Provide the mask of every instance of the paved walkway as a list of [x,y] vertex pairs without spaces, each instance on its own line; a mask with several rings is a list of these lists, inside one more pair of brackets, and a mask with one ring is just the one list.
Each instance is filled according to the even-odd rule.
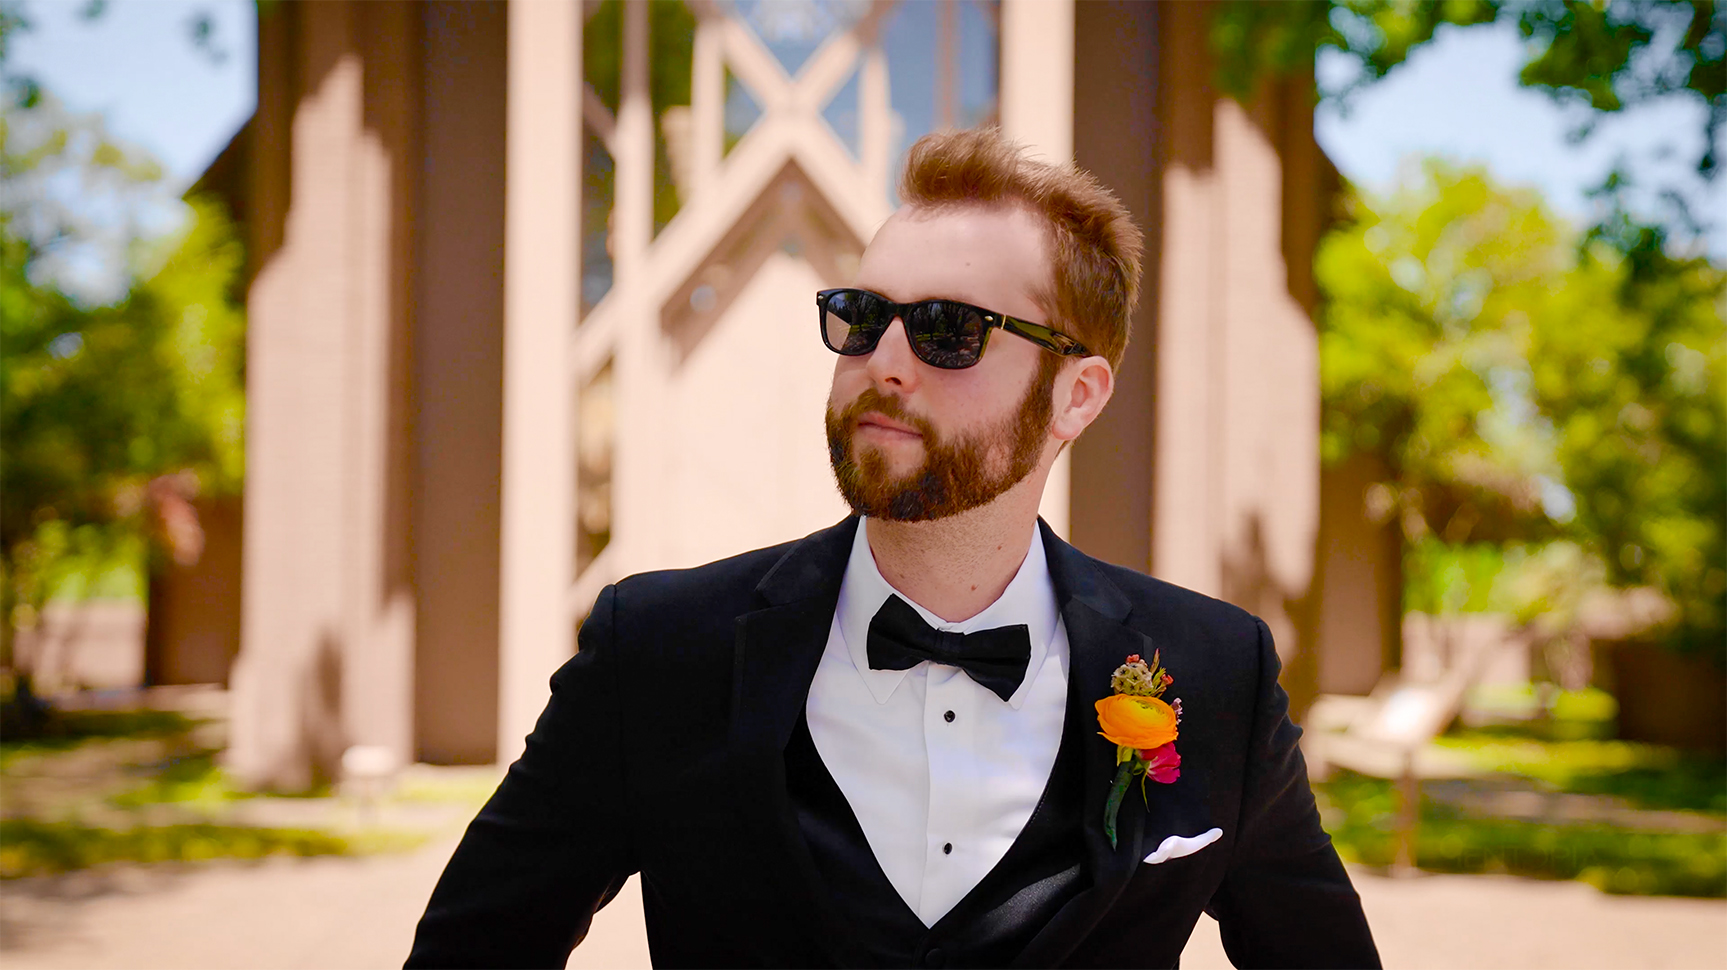
[[[254,864],[219,864],[196,868],[144,867],[0,884],[0,964],[8,970],[51,968],[347,968],[399,966],[410,944],[415,923],[455,840],[447,836],[412,854],[354,859],[273,860]],[[1387,966],[1411,968],[1720,968],[1727,965],[1727,901],[1608,897],[1583,884],[1542,882],[1503,877],[1428,875],[1399,879],[1354,873]],[[588,940],[573,955],[569,967],[648,967],[638,886],[633,882],[599,915]],[[1185,968],[1228,967],[1214,924],[1204,917],[1183,957]]]

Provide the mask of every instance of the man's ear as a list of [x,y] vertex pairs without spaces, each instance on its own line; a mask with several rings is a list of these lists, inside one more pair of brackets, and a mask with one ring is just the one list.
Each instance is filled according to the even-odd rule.
[[1058,374],[1053,390],[1051,436],[1064,443],[1073,441],[1094,421],[1113,394],[1114,378],[1113,370],[1106,358],[1092,355],[1071,363]]

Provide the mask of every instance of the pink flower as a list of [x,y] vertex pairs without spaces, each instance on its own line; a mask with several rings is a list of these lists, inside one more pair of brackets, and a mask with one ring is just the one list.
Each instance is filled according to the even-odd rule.
[[1146,774],[1153,780],[1160,783],[1174,783],[1180,776],[1180,758],[1173,741],[1156,748],[1139,750],[1139,755],[1147,764]]

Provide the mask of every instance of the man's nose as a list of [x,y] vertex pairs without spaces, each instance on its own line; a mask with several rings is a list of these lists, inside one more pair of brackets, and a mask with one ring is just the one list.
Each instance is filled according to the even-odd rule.
[[869,356],[866,371],[875,383],[909,389],[917,384],[919,362],[912,350],[901,318],[895,317],[880,337],[876,346]]

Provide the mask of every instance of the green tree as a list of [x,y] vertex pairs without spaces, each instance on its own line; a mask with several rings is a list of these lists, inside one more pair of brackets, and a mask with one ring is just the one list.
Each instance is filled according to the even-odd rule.
[[1315,270],[1327,301],[1320,324],[1325,457],[1335,461],[1359,450],[1379,454],[1394,472],[1382,495],[1385,511],[1400,515],[1406,539],[1508,543],[1567,537],[1595,555],[1612,585],[1658,587],[1678,608],[1674,644],[1723,651],[1727,498],[1727,334],[1723,305],[1727,274],[1702,259],[1679,260],[1667,254],[1652,230],[1628,254],[1598,238],[1588,241],[1551,217],[1534,191],[1499,189],[1482,173],[1429,161],[1418,179],[1387,199],[1346,198],[1347,223],[1326,237]]
[[[1627,215],[1625,175],[1614,171],[1597,191],[1612,205],[1581,235],[1551,220],[1535,195],[1494,188],[1483,175],[1430,165],[1417,183],[1387,200],[1346,199],[1345,222],[1324,242],[1315,266],[1327,299],[1321,341],[1326,454],[1332,461],[1358,449],[1382,454],[1395,472],[1378,503],[1402,517],[1405,537],[1416,543],[1575,541],[1595,562],[1585,572],[1618,586],[1648,585],[1662,590],[1679,608],[1673,643],[1727,656],[1727,421],[1724,416],[1723,270],[1669,240],[1699,234],[1713,213],[1687,212],[1679,192],[1660,192],[1669,208],[1655,224]],[[1510,20],[1529,44],[1520,82],[1592,111],[1576,136],[1587,138],[1595,118],[1661,98],[1694,96],[1706,107],[1695,169],[1706,180],[1718,176],[1721,135],[1727,124],[1727,7],[1712,0],[1257,0],[1216,4],[1211,34],[1222,88],[1244,97],[1268,76],[1309,74],[1318,51],[1328,47],[1354,56],[1362,69],[1349,87],[1315,94],[1342,100],[1391,71],[1442,29]]]
[[[243,317],[235,299],[244,257],[233,227],[217,203],[194,198],[180,231],[152,242],[140,241],[131,206],[160,181],[159,169],[136,153],[105,138],[94,120],[66,117],[51,98],[31,90],[29,104],[16,97],[0,119],[0,177],[7,186],[0,209],[0,556],[7,657],[12,627],[32,623],[59,564],[69,555],[96,556],[147,536],[182,561],[195,556],[202,541],[190,498],[238,490],[243,467]],[[93,298],[64,283],[73,270],[104,258],[120,260],[120,298]]]
[[1553,425],[1557,458],[1577,505],[1571,531],[1587,538],[1607,566],[1607,579],[1616,586],[1649,585],[1665,591],[1680,610],[1674,645],[1727,656],[1727,324],[1727,272],[1701,258],[1675,258],[1661,245],[1658,233],[1645,231],[1625,250],[1597,243],[1584,247],[1564,286],[1555,288],[1545,326],[1536,328],[1530,354],[1533,400]]
[[[1668,96],[1690,94],[1707,106],[1696,170],[1710,180],[1719,169],[1718,147],[1727,119],[1727,6],[1710,0],[1333,0],[1250,0],[1217,4],[1211,31],[1221,87],[1238,97],[1249,94],[1263,78],[1310,73],[1318,50],[1326,47],[1355,56],[1361,72],[1346,90],[1323,93],[1328,97],[1347,99],[1354,89],[1383,77],[1445,25],[1464,27],[1513,19],[1530,51],[1519,76],[1522,84],[1548,92],[1557,102],[1589,105],[1594,118]],[[1700,214],[1684,211],[1680,196],[1668,193],[1668,203],[1677,207],[1672,221],[1695,224]],[[1576,132],[1587,138],[1592,122]]]
[[1531,415],[1528,351],[1532,338],[1529,308],[1541,301],[1549,281],[1561,272],[1566,253],[1564,231],[1547,216],[1536,193],[1500,191],[1482,173],[1457,171],[1435,162],[1424,167],[1422,180],[1379,202],[1353,196],[1346,201],[1351,222],[1325,238],[1316,258],[1316,273],[1326,298],[1320,339],[1325,458],[1335,462],[1358,450],[1380,455],[1396,473],[1395,490],[1381,497],[1382,511],[1396,510],[1409,541],[1436,536],[1449,543],[1535,539],[1551,533],[1542,505],[1544,486],[1559,474],[1549,433]]

